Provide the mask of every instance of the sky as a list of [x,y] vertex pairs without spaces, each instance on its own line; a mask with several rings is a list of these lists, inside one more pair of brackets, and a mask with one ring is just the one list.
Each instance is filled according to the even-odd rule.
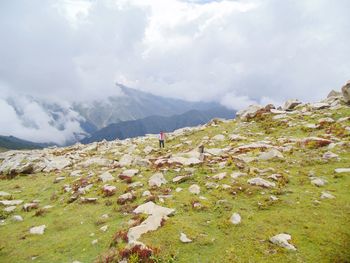
[[[22,108],[30,104],[39,107],[34,101],[26,99],[27,95],[63,103],[101,99],[120,94],[114,83],[121,83],[127,86],[159,95],[190,100],[217,101],[230,108],[238,110],[255,103],[265,104],[270,103],[280,104],[289,98],[298,98],[303,101],[315,101],[324,98],[331,89],[339,89],[350,77],[350,20],[348,15],[350,1],[346,0],[225,0],[221,1],[179,0],[63,0],[59,1],[23,0],[0,1],[0,134],[29,134],[29,130],[18,132],[23,125],[23,118],[18,118],[18,111],[9,101],[8,97],[18,97]],[[38,109],[30,116],[38,127],[44,127],[49,121],[43,112]],[[67,133],[80,131],[73,124]]]

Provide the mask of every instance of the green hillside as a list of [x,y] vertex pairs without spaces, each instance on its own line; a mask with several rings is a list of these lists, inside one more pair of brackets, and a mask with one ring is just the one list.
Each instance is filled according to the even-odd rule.
[[[0,204],[1,208],[0,241],[0,262],[216,262],[349,262],[350,258],[350,107],[338,97],[329,99],[321,104],[302,104],[284,111],[267,107],[240,113],[241,118],[227,121],[214,120],[203,126],[180,130],[168,134],[165,149],[158,149],[158,140],[153,136],[52,149],[13,156],[1,154]],[[29,233],[32,228],[44,225],[45,229],[42,235]],[[276,242],[275,235],[288,234],[292,239]],[[204,145],[205,155],[199,155],[198,145]],[[18,205],[3,201],[19,200]],[[147,211],[144,204],[151,207]]]

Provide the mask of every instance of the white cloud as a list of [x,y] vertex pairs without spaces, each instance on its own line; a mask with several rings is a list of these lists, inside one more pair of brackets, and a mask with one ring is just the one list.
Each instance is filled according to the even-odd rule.
[[[193,100],[214,100],[219,101],[231,108],[241,108],[252,102],[264,103],[270,101],[280,104],[289,97],[310,101],[321,99],[332,89],[338,89],[349,78],[350,66],[350,21],[348,17],[350,2],[346,0],[331,1],[325,0],[296,1],[292,0],[197,1],[163,0],[133,0],[79,1],[67,0],[55,2],[38,0],[26,1],[13,0],[0,2],[0,83],[0,93],[25,94],[63,101],[90,100],[119,94],[113,83],[120,82],[138,89],[161,95]],[[47,117],[32,105],[31,111],[39,117],[34,122],[41,127],[46,127]],[[1,125],[0,134],[17,130],[23,119],[19,119],[10,131]],[[1,120],[7,111],[12,111],[2,102],[3,109],[0,113]],[[55,133],[48,128],[47,134]],[[76,130],[73,124],[68,129]]]

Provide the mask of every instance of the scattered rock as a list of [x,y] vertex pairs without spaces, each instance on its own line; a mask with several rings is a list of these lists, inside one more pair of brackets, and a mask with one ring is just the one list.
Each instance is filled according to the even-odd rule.
[[291,236],[287,234],[282,233],[272,237],[271,239],[270,237],[270,242],[279,246],[286,249],[296,251],[296,248],[291,244],[287,241],[291,240]]
[[5,206],[14,206],[19,205],[23,203],[23,200],[0,200],[0,204],[4,205]]
[[100,180],[102,180],[103,183],[110,181],[113,181],[114,179],[114,177],[109,172],[105,172],[99,176]]
[[23,219],[22,216],[18,215],[14,215],[12,218],[12,220],[16,222],[20,222],[24,220]]
[[327,192],[322,192],[321,197],[319,198],[324,199],[334,199],[335,197],[335,196]]
[[46,225],[41,225],[39,226],[30,228],[29,233],[30,231],[30,235],[31,234],[43,235],[46,228]]
[[0,197],[3,197],[10,196],[12,195],[8,193],[3,191],[0,191]]
[[39,205],[38,203],[31,202],[33,203],[27,203],[23,205],[23,210],[27,212],[31,211],[32,209],[36,209],[40,206]]
[[335,172],[338,173],[350,173],[350,168],[339,168],[335,169]]
[[96,245],[98,243],[98,239],[96,239],[91,242],[92,245]]
[[9,207],[5,207],[3,210],[6,212],[10,212],[9,213],[14,211],[15,209],[16,211],[16,206],[7,206]]
[[220,173],[213,176],[213,179],[220,180],[224,179],[226,177],[227,173],[225,172],[221,173]]
[[180,233],[180,241],[183,243],[189,243],[193,241],[187,237],[186,234],[182,233]]
[[108,225],[104,225],[106,226],[103,226],[99,229],[103,232],[106,232],[108,229]]
[[121,205],[126,203],[127,202],[132,201],[137,198],[131,193],[129,192],[124,194],[123,194],[120,196],[119,197],[117,201],[117,203]]
[[328,151],[329,152],[324,153],[322,157],[322,158],[327,159],[337,159],[339,156],[336,154],[332,152]]
[[283,154],[279,151],[275,149],[270,149],[269,151],[261,153],[259,157],[260,160],[264,160],[267,161],[265,160],[278,159],[284,159],[284,158]]
[[316,186],[320,187],[325,185],[327,182],[327,181],[321,178],[313,177],[311,179],[311,183]]
[[271,182],[270,182],[259,177],[257,177],[255,178],[249,179],[247,182],[252,185],[255,185],[264,187],[268,188],[273,187],[275,187],[275,183]]
[[240,224],[241,220],[241,218],[240,214],[236,213],[233,213],[233,214],[230,219],[230,222],[235,225]]
[[350,103],[350,81],[348,81],[342,88],[341,90],[342,92],[343,97],[346,103]]
[[121,159],[119,161],[119,165],[123,167],[126,167],[131,165],[133,161],[133,157],[131,155],[127,154],[123,155]]
[[194,184],[189,187],[189,191],[190,193],[198,195],[200,192],[200,187],[196,184]]
[[290,99],[286,101],[283,107],[283,110],[292,110],[297,106],[301,104],[301,102],[296,99]]
[[157,205],[150,201],[137,207],[133,212],[136,214],[144,213],[150,215],[147,219],[143,221],[140,225],[130,228],[127,235],[129,244],[131,244],[136,242],[141,236],[141,235],[151,231],[157,230],[161,225],[163,220],[166,220],[169,216],[175,212],[175,210]]
[[159,187],[163,184],[166,184],[167,182],[162,173],[157,173],[155,174],[150,178],[148,182],[150,187],[154,187],[155,186]]
[[117,189],[115,186],[108,185],[104,185],[102,188],[102,190],[106,197],[107,196],[111,196],[115,194]]
[[212,139],[212,140],[219,141],[224,141],[225,139],[225,135],[221,134],[219,134],[215,135]]

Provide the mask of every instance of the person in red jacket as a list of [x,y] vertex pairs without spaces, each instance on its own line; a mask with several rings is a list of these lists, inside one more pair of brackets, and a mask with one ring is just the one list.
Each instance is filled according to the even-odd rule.
[[163,147],[164,149],[165,134],[162,130],[159,135],[159,147],[162,148]]

